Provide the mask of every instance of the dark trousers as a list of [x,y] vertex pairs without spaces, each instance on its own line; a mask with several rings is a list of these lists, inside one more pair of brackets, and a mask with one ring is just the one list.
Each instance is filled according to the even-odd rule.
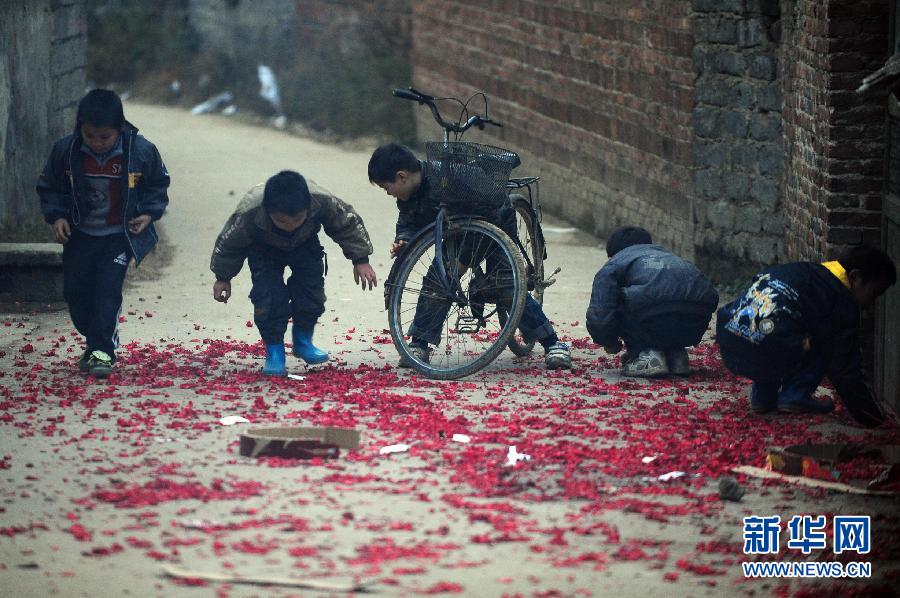
[[[282,344],[289,319],[293,318],[294,326],[300,330],[312,330],[325,309],[324,277],[326,272],[325,253],[316,236],[293,251],[287,252],[263,245],[254,245],[247,258],[252,280],[252,288],[249,296],[254,307],[254,321],[265,344]],[[284,277],[285,268],[290,268],[291,273],[285,282]]]
[[779,380],[754,380],[751,395],[751,402],[756,405],[773,405],[777,403],[783,405],[806,401],[811,397],[824,378],[830,361],[827,356],[813,350],[806,354],[794,370]]
[[118,343],[118,320],[123,298],[122,291],[125,277],[132,255],[125,234],[93,236],[80,232],[76,228],[63,248],[64,298],[67,303],[72,321],[77,331],[84,336],[88,350],[102,350],[113,357]]
[[[441,342],[443,324],[451,308],[451,302],[445,298],[444,293],[437,282],[438,278],[437,269],[433,263],[423,278],[422,291],[418,298],[413,322],[408,331],[414,342],[425,342],[435,345]],[[491,242],[486,242],[482,239],[468,240],[459,254],[460,261],[471,265],[485,261],[488,285],[504,285],[503,281],[508,279],[511,286],[511,275],[501,271],[504,265],[504,261],[497,249],[491,250]],[[526,298],[524,309],[518,327],[526,342],[544,339],[554,334],[553,328],[540,305],[528,294]],[[511,295],[511,289],[495,289],[494,296]],[[453,276],[453,272],[448,272],[448,276]],[[494,297],[492,301],[497,301],[499,297]],[[483,253],[487,252],[486,260]],[[470,294],[473,287],[469,286]]]
[[621,337],[629,353],[636,355],[642,351],[651,349],[660,350],[674,350],[696,345],[700,342],[709,324],[711,314],[703,315],[692,313],[665,313],[638,319],[632,314],[626,313],[621,325]]
[[[414,341],[423,341],[435,345],[440,343],[443,325],[451,306],[450,302],[443,300],[426,298],[424,294],[420,294],[413,322],[408,332]],[[546,338],[555,333],[541,306],[529,294],[526,298],[524,309],[518,327],[525,341],[529,342]]]

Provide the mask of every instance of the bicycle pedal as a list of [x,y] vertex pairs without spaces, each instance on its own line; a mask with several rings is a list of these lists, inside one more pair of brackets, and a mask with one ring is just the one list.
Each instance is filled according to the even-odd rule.
[[458,334],[475,334],[482,328],[482,321],[474,317],[464,317],[464,316],[457,319],[455,328]]
[[549,276],[539,283],[541,287],[545,289],[548,287],[553,285],[556,281],[555,276],[561,272],[561,267],[557,267]]

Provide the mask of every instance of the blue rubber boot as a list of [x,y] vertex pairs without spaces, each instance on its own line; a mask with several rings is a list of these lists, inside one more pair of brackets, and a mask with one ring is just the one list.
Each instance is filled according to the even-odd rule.
[[327,353],[315,347],[312,343],[313,329],[302,330],[295,326],[292,328],[293,346],[293,354],[302,359],[308,364],[313,365],[323,363],[327,361],[329,357]]
[[262,373],[266,375],[278,376],[282,376],[286,375],[285,355],[285,348],[283,344],[266,345],[266,358]]

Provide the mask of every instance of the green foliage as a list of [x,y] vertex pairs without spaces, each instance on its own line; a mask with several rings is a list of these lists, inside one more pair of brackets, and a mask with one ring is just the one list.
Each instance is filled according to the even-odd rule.
[[405,54],[398,51],[382,37],[370,33],[362,45],[368,51],[347,57],[340,56],[337,52],[319,51],[306,56],[280,77],[284,107],[288,116],[305,123],[313,129],[328,130],[340,136],[373,135],[411,144],[415,139],[415,128],[411,103],[398,100],[391,95],[392,87],[406,87],[411,79],[411,70]]
[[[291,21],[281,34],[269,37],[250,34],[234,48],[205,49],[190,22],[189,0],[88,0],[88,79],[100,85],[127,84],[157,100],[195,103],[222,91],[231,91],[240,110],[270,116],[273,108],[259,96],[258,64],[271,66],[278,80],[285,115],[291,120],[341,138],[373,137],[415,143],[413,104],[392,98],[391,88],[408,86],[411,80],[407,34],[391,29],[391,25],[368,22],[366,29],[347,31],[342,23],[326,20],[306,29],[299,13],[285,17]],[[184,88],[177,98],[168,93],[166,81],[181,79]],[[225,2],[219,9],[226,12],[239,6]],[[196,84],[202,78],[206,81],[201,87]],[[336,43],[337,38],[348,43]]]
[[198,39],[189,22],[187,8],[188,0],[88,0],[88,32],[87,71],[88,79],[99,84],[136,82],[154,73],[175,68],[179,65],[189,63],[198,49]]

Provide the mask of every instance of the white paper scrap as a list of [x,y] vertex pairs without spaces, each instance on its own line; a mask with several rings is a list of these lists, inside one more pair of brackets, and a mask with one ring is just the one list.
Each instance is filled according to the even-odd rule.
[[673,471],[665,474],[660,475],[657,479],[661,481],[667,481],[681,477],[686,475],[686,473],[682,471]]
[[648,464],[655,460],[659,456],[653,455],[655,456],[648,456],[644,457],[641,459],[642,463],[647,464]]
[[506,466],[515,466],[518,461],[527,461],[531,459],[530,455],[522,453],[518,453],[515,446],[509,446],[507,457],[507,461]]
[[220,423],[223,425],[229,426],[233,425],[237,423],[250,423],[249,420],[241,416],[227,416],[220,419]]
[[471,438],[467,435],[463,434],[459,434],[457,433],[452,436],[451,440],[457,442],[463,443],[467,443],[471,442]]
[[293,374],[288,374],[288,378],[290,379],[297,380],[301,381],[305,379],[305,377],[301,375]]
[[411,445],[407,444],[396,444],[383,447],[379,450],[379,455],[384,455],[396,453],[400,453],[408,451]]

